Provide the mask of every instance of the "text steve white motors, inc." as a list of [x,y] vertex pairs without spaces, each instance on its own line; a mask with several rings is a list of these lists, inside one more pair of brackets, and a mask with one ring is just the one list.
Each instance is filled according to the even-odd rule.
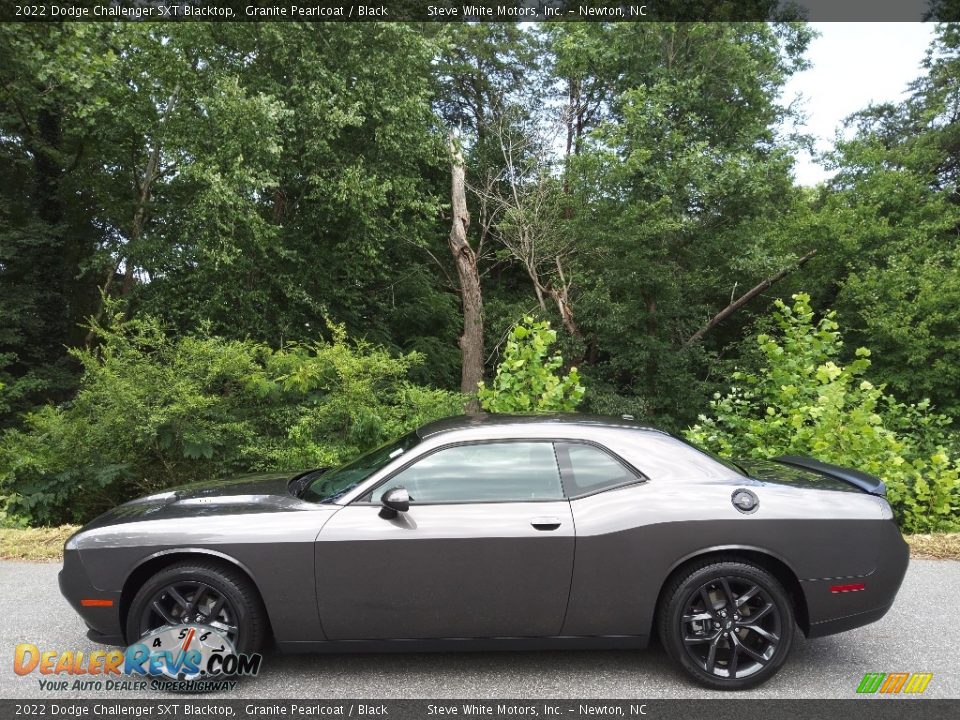
[[495,20],[523,18],[532,19],[576,17],[602,19],[631,18],[645,17],[648,13],[648,5],[637,5],[606,7],[579,6],[566,9],[546,6],[542,7],[519,7],[507,5],[488,6],[474,5],[464,5],[457,7],[427,5],[427,17],[436,18],[493,19]]

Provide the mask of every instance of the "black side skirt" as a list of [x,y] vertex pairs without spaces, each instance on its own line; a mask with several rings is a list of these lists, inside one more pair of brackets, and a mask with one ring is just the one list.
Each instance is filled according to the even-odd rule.
[[567,649],[644,649],[648,643],[648,636],[558,636],[541,638],[453,638],[374,640],[302,641],[279,641],[275,644],[280,651],[293,653],[346,653],[437,652],[504,651]]

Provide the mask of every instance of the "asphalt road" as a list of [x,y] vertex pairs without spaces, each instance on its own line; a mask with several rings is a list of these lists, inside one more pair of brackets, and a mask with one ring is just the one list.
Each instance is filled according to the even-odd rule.
[[[656,646],[644,651],[578,651],[363,655],[266,655],[260,677],[241,682],[232,693],[214,694],[209,698],[282,698],[291,699],[384,698],[641,698],[645,699],[731,697],[694,686],[671,664],[662,649]],[[795,698],[851,698],[865,672],[933,672],[925,697],[960,698],[960,561],[913,561],[893,609],[878,623],[835,636],[808,641],[799,635],[787,664],[773,680],[753,691],[738,693],[736,697]],[[32,642],[42,649],[91,651],[100,647],[86,639],[84,625],[58,592],[56,577],[60,565],[0,561],[0,698],[29,698],[104,697],[104,693],[41,693],[36,675],[20,677],[12,671],[13,648],[20,642]],[[114,693],[113,698],[149,697]]]

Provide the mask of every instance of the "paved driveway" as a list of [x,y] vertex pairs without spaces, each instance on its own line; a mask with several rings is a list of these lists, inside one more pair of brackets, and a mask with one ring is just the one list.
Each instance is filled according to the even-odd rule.
[[[692,686],[672,665],[658,646],[645,651],[573,651],[341,656],[331,655],[266,655],[260,677],[240,683],[234,693],[220,697],[333,699],[338,698],[625,698],[731,697]],[[737,697],[794,698],[851,698],[864,672],[931,672],[935,674],[924,696],[960,698],[960,562],[914,560],[909,569],[895,606],[881,622],[843,634],[807,642],[800,636],[785,667],[770,683]],[[56,577],[60,565],[0,561],[0,698],[42,698],[36,675],[18,678],[12,671],[13,646],[21,642],[33,642],[42,649],[90,651],[99,647],[86,639],[84,625],[58,592]],[[105,697],[101,694],[76,692],[72,697]],[[58,693],[48,699],[65,698],[70,693]]]

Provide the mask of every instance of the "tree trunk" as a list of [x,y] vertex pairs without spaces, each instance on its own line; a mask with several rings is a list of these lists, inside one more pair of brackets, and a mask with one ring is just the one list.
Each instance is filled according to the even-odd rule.
[[[158,174],[160,148],[158,143],[152,151],[142,180],[135,189],[137,196],[137,201],[132,219],[124,263],[124,270],[123,281],[121,285],[121,296],[125,298],[129,296],[134,286],[134,254],[130,247],[131,243],[135,246],[142,236],[146,220],[147,206],[151,197],[152,185]],[[92,325],[86,335],[84,343],[88,350],[92,345],[95,335],[93,325],[99,323],[103,317],[104,301],[108,296],[119,266],[109,272],[101,289],[101,301],[94,316]],[[129,316],[129,304],[126,311]]]
[[133,288],[134,280],[134,250],[142,236],[146,220],[147,206],[151,199],[152,185],[157,175],[160,149],[158,144],[154,150],[149,161],[142,185],[138,190],[138,198],[131,224],[131,228],[128,239],[128,251],[126,255],[124,278],[121,291],[122,297],[128,297]]
[[542,312],[546,312],[546,305],[544,297],[544,291],[535,273],[531,272],[528,267],[528,274],[531,278],[538,304]]
[[449,245],[458,273],[463,315],[463,332],[459,340],[462,357],[461,391],[468,399],[464,408],[468,413],[479,412],[479,404],[476,396],[479,382],[483,379],[483,333],[482,296],[476,254],[468,242],[467,235],[470,220],[466,202],[464,158],[452,133],[449,138],[451,158],[451,186],[452,224],[449,239]]
[[569,286],[564,275],[561,263],[559,257],[555,260],[560,282],[559,288],[549,284],[547,290],[556,303],[564,328],[575,338],[582,339],[582,334],[575,320],[572,307],[569,300],[568,291]]
[[[159,119],[157,131],[142,179],[138,175],[132,164],[136,200],[125,254],[120,256],[124,265],[124,274],[120,292],[123,297],[128,297],[134,287],[135,273],[135,258],[136,246],[143,234],[146,225],[148,206],[151,199],[154,184],[161,176],[160,166],[163,130],[178,102],[181,85],[178,83],[173,90]],[[114,280],[117,270],[113,270],[107,277],[101,289],[101,297],[105,299]],[[104,307],[102,299],[93,318],[95,324],[102,319]],[[93,342],[94,334],[92,329],[86,334],[85,345],[89,348]]]

